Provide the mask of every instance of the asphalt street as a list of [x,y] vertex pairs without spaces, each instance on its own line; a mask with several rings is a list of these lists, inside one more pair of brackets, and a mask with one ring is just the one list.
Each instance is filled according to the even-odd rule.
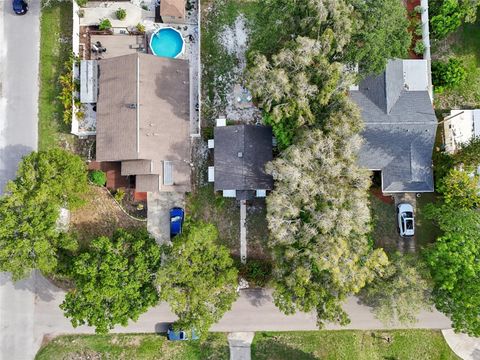
[[[18,163],[25,154],[37,149],[38,73],[39,45],[39,19],[40,7],[39,0],[30,0],[30,11],[24,16],[14,16],[11,0],[0,1],[0,193],[3,193],[5,184],[14,177]],[[0,273],[0,360],[20,360],[33,359],[37,349],[34,337],[35,281],[33,277],[15,284],[11,283],[9,275]]]

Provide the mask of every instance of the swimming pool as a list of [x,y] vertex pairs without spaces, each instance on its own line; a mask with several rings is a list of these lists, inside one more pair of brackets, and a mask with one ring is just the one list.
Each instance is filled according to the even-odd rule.
[[150,41],[150,47],[154,55],[158,56],[171,58],[175,58],[182,54],[184,50],[185,45],[184,41],[180,32],[173,28],[169,27],[165,28],[162,28],[158,30],[151,36]]

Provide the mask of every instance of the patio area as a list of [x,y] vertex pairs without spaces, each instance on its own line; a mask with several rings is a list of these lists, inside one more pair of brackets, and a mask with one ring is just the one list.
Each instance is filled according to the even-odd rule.
[[96,54],[92,52],[90,58],[98,60],[111,58],[130,54],[138,52],[146,52],[146,43],[144,35],[90,35],[90,40],[91,44],[95,44],[100,43],[102,47],[106,49],[106,51],[101,53]]
[[[135,26],[139,23],[143,23],[145,21],[149,21],[153,22],[155,19],[155,12],[151,10],[146,10],[143,8],[130,2],[108,2],[110,1],[102,2],[93,1],[88,3],[86,7],[80,9],[82,16],[80,16],[80,26],[87,26],[98,25],[102,19],[109,19],[113,28],[126,28],[130,26]],[[118,20],[115,12],[119,9],[125,9],[127,14],[125,20]]]

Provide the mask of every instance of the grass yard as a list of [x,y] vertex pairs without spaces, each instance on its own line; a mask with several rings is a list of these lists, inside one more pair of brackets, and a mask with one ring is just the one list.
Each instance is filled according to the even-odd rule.
[[85,197],[86,202],[84,206],[71,212],[71,216],[70,229],[75,232],[78,238],[80,246],[85,246],[93,239],[100,236],[111,236],[116,228],[132,229],[146,226],[146,222],[136,221],[125,214],[103,188],[92,185],[90,185],[89,190]]
[[433,221],[426,218],[425,213],[425,207],[429,204],[435,202],[437,197],[436,193],[423,193],[417,200],[416,219],[415,217],[416,225],[416,237],[417,243],[420,248],[423,248],[430,244],[434,243],[436,238],[440,235],[440,229],[435,225]]
[[55,146],[59,144],[61,133],[68,134],[69,130],[68,126],[63,123],[63,108],[61,103],[57,98],[60,92],[60,86],[57,78],[62,74],[63,69],[63,65],[68,58],[72,51],[71,45],[72,29],[72,3],[67,1],[47,1],[51,4],[47,7],[44,7],[46,0],[42,2],[42,10],[40,22],[41,29],[40,50],[40,63],[39,74],[40,82],[39,105],[39,150],[44,150]]
[[[292,359],[299,360],[377,360],[384,359],[395,360],[438,360],[459,359],[450,349],[444,340],[440,331],[420,330],[398,330],[394,331],[333,331],[299,332],[277,333],[269,332],[256,333],[252,347],[252,360],[288,360]],[[386,340],[390,338],[390,343]]]
[[397,244],[398,234],[396,226],[396,215],[394,203],[386,203],[375,196],[371,195],[370,198],[370,205],[374,227],[372,235],[376,248],[380,247],[389,252],[396,251],[397,249]]
[[453,56],[462,60],[467,72],[467,78],[460,86],[454,89],[448,90],[441,94],[435,94],[435,108],[444,112],[453,108],[476,108],[480,107],[480,21],[474,24],[467,24],[462,27],[456,32],[452,34],[446,39],[433,46],[432,58],[437,59],[441,59],[445,60]]
[[225,334],[214,333],[209,335],[208,339],[202,343],[198,341],[182,342],[169,342],[165,336],[152,334],[146,335],[95,335],[61,336],[54,339],[40,349],[36,356],[35,360],[60,360],[89,359],[96,360],[104,359],[127,360],[164,360],[205,360],[209,359],[214,360],[229,359],[228,343]]
[[240,212],[239,205],[235,199],[222,197],[220,194],[214,192],[213,184],[200,186],[191,193],[187,195],[186,208],[187,217],[191,217],[194,220],[199,220],[211,223],[215,225],[219,232],[219,240],[221,244],[229,248],[232,255],[239,258],[239,252]]

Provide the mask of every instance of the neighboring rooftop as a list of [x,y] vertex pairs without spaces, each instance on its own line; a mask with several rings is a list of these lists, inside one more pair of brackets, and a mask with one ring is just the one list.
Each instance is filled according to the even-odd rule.
[[474,137],[480,136],[480,109],[464,110],[458,110],[451,110],[450,115],[444,119],[444,131],[446,151],[452,153],[456,151],[460,145],[468,142]]
[[182,18],[182,20],[185,16],[185,7],[186,5],[185,0],[161,0],[160,3],[160,15],[163,16],[169,17]]
[[265,173],[265,165],[272,160],[272,132],[271,127],[251,125],[236,125],[234,126],[219,126],[215,127],[214,134],[215,149],[214,156],[214,187],[215,191],[229,190],[237,190],[237,197],[242,191],[271,190],[273,186],[273,177]]
[[122,175],[136,175],[136,191],[189,191],[191,187],[190,181],[191,163],[189,128],[189,68],[188,61],[158,57],[151,55],[137,53],[99,61],[99,92],[97,106],[97,128],[96,153],[97,161],[122,161]]
[[432,153],[435,140],[437,122],[430,95],[430,84],[428,64],[426,60],[390,60],[385,71],[382,75],[369,77],[360,83],[357,90],[350,91],[350,97],[360,108],[366,126],[363,135],[365,142],[359,156],[359,164],[371,170],[382,170],[382,191],[386,193],[395,192],[430,192],[434,190],[432,163]]

